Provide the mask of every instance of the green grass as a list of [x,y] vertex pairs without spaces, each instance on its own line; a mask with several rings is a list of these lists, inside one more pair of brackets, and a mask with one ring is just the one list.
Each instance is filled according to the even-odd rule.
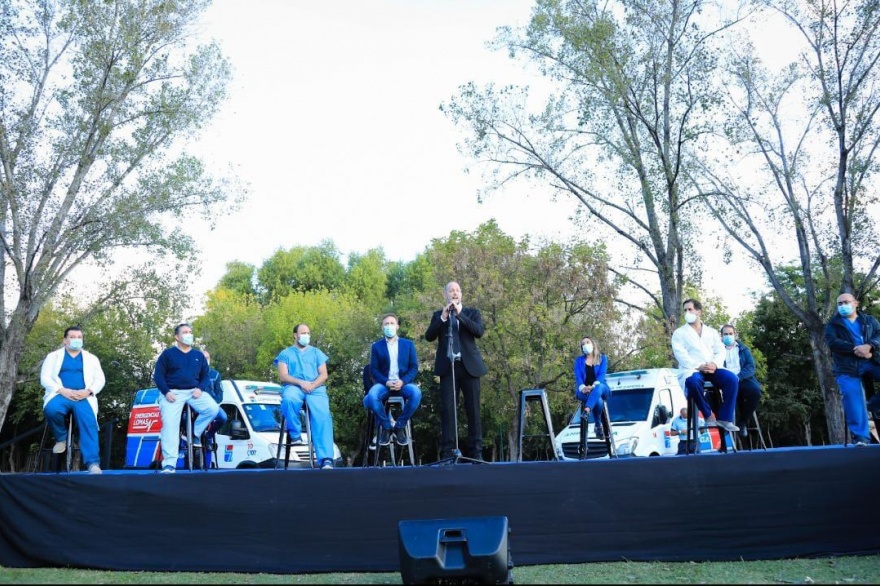
[[[818,559],[801,559],[774,561],[681,563],[645,562],[625,562],[513,567],[514,584],[786,584],[876,584],[880,579],[880,556],[862,556]],[[274,574],[121,572],[65,569],[22,569],[0,568],[0,583],[35,584],[249,584],[401,584],[400,573],[345,573],[278,575]]]

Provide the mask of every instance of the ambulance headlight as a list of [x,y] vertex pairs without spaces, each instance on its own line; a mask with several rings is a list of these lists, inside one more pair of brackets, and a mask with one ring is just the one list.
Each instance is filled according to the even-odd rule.
[[638,442],[638,436],[633,436],[616,441],[616,450],[618,456],[629,456],[634,455]]

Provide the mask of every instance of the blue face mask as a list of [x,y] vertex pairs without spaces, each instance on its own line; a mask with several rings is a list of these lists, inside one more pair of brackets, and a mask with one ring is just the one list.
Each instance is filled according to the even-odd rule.
[[397,332],[397,326],[390,324],[383,326],[383,332],[384,336],[388,338],[394,338]]
[[853,313],[855,309],[852,304],[847,304],[845,305],[839,305],[837,309],[839,314],[843,317],[849,317]]
[[310,342],[310,335],[308,334],[304,334],[300,335],[299,340],[300,345],[304,346],[308,346]]
[[194,341],[194,336],[191,332],[186,334],[182,334],[181,337],[181,343],[187,346],[192,346]]
[[735,339],[733,335],[723,335],[722,338],[723,344],[726,346],[731,346],[735,343]]
[[69,344],[69,348],[74,351],[82,349],[83,345],[83,340],[80,338],[75,338],[70,340]]

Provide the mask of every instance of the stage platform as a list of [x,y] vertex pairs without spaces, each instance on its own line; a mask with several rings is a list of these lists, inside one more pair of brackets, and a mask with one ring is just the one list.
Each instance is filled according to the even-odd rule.
[[505,516],[509,519],[511,558],[515,566],[606,561],[705,561],[871,554],[880,553],[880,508],[876,507],[880,476],[880,445],[858,448],[837,446],[684,456],[574,462],[534,462],[362,469],[199,471],[162,475],[152,471],[107,471],[103,474],[0,474],[0,565],[7,567],[74,567],[115,570],[295,573],[342,571],[399,571],[397,526],[400,520],[441,519]]

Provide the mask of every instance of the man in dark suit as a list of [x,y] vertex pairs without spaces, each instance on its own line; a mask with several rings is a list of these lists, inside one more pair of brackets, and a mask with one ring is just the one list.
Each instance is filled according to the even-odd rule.
[[482,460],[482,435],[480,415],[480,377],[488,372],[476,342],[485,332],[479,309],[462,306],[462,293],[458,282],[449,282],[444,289],[446,304],[441,310],[435,311],[425,335],[427,342],[438,340],[434,373],[440,377],[441,413],[441,460],[454,456],[456,434],[455,399],[459,390],[462,394],[468,427],[466,446],[468,458]]
[[[420,388],[412,383],[418,372],[418,361],[414,343],[410,340],[398,336],[398,318],[393,314],[387,314],[382,318],[383,338],[373,343],[371,347],[371,357],[369,371],[373,384],[362,401],[365,407],[373,412],[379,427],[379,445],[388,445],[393,434],[396,443],[403,446],[408,444],[407,424],[419,406],[422,394]],[[404,406],[396,422],[392,422],[385,410],[384,400],[392,393],[399,393],[404,399]]]

